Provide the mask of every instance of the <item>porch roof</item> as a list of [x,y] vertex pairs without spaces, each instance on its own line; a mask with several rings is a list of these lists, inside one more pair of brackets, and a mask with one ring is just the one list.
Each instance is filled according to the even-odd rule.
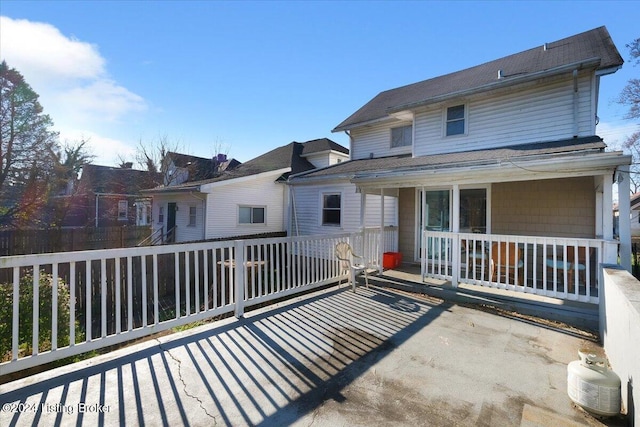
[[[291,184],[309,184],[321,181],[346,180],[356,183],[365,183],[372,180],[409,179],[428,175],[430,180],[439,175],[447,175],[449,180],[451,175],[463,173],[467,179],[477,180],[478,176],[483,173],[502,174],[502,180],[515,180],[532,179],[531,175],[553,172],[564,174],[594,175],[602,167],[613,168],[617,165],[629,164],[630,158],[618,152],[603,152],[606,146],[599,136],[591,136],[548,142],[541,142],[498,148],[416,157],[402,155],[368,159],[361,159],[344,162],[325,168],[297,174],[288,179]],[[545,170],[526,170],[533,164],[545,164]],[[518,177],[506,173],[510,168],[515,170]],[[569,167],[569,163],[574,163],[576,167]],[[591,162],[587,164],[587,155]]]

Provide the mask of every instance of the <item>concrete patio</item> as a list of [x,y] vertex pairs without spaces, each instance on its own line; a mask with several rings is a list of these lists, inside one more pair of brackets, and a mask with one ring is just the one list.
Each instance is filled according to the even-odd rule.
[[577,357],[578,348],[598,346],[584,336],[426,296],[416,298],[408,293],[383,287],[358,287],[356,294],[344,286],[331,288],[248,313],[242,320],[231,318],[161,338],[148,341],[78,363],[0,385],[0,426],[52,425],[145,425],[150,426],[281,425],[361,425],[562,426],[601,425],[572,404],[566,393],[566,366]]

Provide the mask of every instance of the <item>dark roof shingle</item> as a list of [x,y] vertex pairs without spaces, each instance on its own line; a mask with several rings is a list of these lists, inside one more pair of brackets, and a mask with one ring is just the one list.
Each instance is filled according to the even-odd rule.
[[[546,50],[541,46],[463,70],[382,92],[334,128],[334,132],[346,130],[361,124],[385,118],[392,112],[418,104],[426,104],[480,88],[511,84],[517,79],[569,65],[592,60],[598,63],[597,69],[604,69],[621,66],[623,61],[605,26],[547,44]],[[498,70],[502,70],[502,78],[498,80]]]

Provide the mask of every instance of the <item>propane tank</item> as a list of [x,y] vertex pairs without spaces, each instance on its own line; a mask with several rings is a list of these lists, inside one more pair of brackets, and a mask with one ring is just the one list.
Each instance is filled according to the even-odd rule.
[[585,349],[578,352],[580,359],[568,364],[567,391],[572,401],[586,410],[593,413],[604,416],[614,416],[620,413],[621,399],[621,380],[611,369],[606,359],[589,353]]

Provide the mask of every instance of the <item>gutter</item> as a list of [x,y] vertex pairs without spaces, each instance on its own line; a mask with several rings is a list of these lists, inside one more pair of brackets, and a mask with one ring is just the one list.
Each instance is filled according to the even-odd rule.
[[[450,181],[452,176],[460,175],[460,180],[466,180],[472,182],[478,182],[478,175],[496,173],[505,177],[508,181],[531,180],[531,175],[540,174],[560,174],[569,176],[590,175],[598,175],[621,165],[630,164],[631,156],[622,154],[622,152],[609,152],[607,153],[587,154],[576,157],[563,156],[552,159],[541,157],[531,160],[520,158],[511,158],[497,159],[492,161],[448,167],[447,168],[437,167],[412,171],[404,170],[393,171],[389,170],[356,175],[351,179],[352,183],[356,184],[394,187],[400,182],[412,183],[416,181],[424,182],[424,178],[432,180],[437,178]],[[508,171],[518,171],[521,178],[506,175]],[[490,182],[495,182],[495,178],[490,178]]]

